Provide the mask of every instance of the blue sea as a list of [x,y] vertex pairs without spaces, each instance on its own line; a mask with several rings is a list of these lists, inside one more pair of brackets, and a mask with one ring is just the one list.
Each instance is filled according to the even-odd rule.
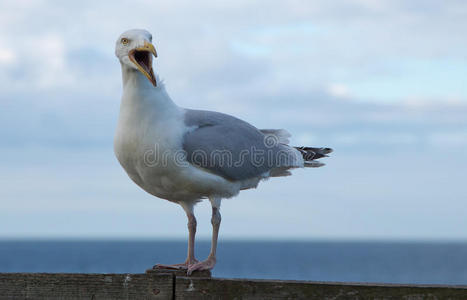
[[[449,284],[467,285],[467,243],[389,242],[289,241],[220,241],[218,249],[218,262],[212,276],[228,278],[247,278],[330,281],[404,283]],[[181,263],[186,258],[186,241],[134,241],[130,240],[114,241],[67,241],[55,240],[53,241],[0,241],[0,272],[74,272],[97,273],[142,273],[157,263]],[[199,259],[208,256],[210,241],[197,241],[196,255]]]

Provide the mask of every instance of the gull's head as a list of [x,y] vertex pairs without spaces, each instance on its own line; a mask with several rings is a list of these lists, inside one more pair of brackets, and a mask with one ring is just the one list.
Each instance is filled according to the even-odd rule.
[[122,33],[116,42],[115,54],[119,59],[122,65],[129,67],[129,68],[137,70],[147,77],[150,82],[155,86],[157,85],[152,66],[152,54],[157,58],[157,53],[152,43],[152,36],[148,31],[139,29],[133,29]]

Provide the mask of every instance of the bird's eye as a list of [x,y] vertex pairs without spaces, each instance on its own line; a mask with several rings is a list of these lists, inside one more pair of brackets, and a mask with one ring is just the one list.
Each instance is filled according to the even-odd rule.
[[126,38],[122,38],[121,41],[121,42],[123,45],[127,45],[129,42],[130,41]]

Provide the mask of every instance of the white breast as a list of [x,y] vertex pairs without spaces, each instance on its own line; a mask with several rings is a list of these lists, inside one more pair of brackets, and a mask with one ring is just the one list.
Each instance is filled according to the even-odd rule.
[[160,197],[164,197],[172,189],[173,184],[169,178],[172,172],[177,172],[172,163],[173,159],[169,156],[181,148],[181,141],[183,134],[183,124],[178,107],[162,107],[154,105],[155,98],[139,93],[135,93],[130,90],[124,94],[114,144],[115,153],[120,163],[133,181],[150,193]]
[[[184,110],[175,105],[171,101],[166,104],[159,99],[154,99],[155,94],[147,95],[129,90],[124,93],[114,143],[114,151],[120,163],[133,181],[150,194],[175,202],[199,199],[214,194],[230,197],[236,195],[241,188],[241,184],[231,182],[219,176],[210,173],[193,166],[186,161],[182,146],[183,137],[188,129],[185,125],[183,119]],[[166,94],[161,94],[160,97],[165,97]]]

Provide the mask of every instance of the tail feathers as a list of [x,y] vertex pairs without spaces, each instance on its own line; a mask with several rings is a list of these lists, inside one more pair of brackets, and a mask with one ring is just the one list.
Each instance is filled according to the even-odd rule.
[[276,137],[279,143],[285,144],[289,144],[289,139],[291,136],[291,135],[287,130],[283,129],[260,129],[260,130],[263,134],[268,136],[271,135]]
[[304,147],[293,147],[296,149],[302,154],[303,158],[305,161],[305,167],[320,167],[325,165],[325,164],[315,160],[325,157],[328,157],[331,152],[333,152],[334,151],[330,148],[324,148]]
[[289,168],[276,168],[271,170],[269,176],[272,177],[283,177],[290,176],[292,174],[289,170]]

